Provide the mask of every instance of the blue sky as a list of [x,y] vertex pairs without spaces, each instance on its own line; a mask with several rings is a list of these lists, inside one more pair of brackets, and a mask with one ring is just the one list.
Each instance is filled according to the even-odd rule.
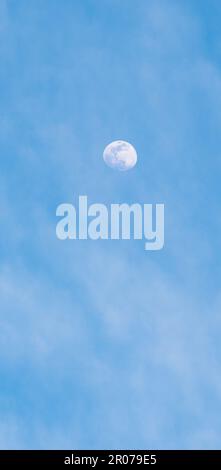
[[[221,291],[220,237],[221,107],[220,30],[221,6],[219,1],[107,0],[0,0],[0,137],[1,159],[0,186],[1,229],[0,246],[0,447],[4,449],[110,448],[218,449],[221,441],[221,369],[220,365]],[[85,193],[92,202],[165,203],[165,249],[159,252],[145,252],[142,241],[60,241],[56,239],[56,207],[63,202],[74,202]],[[128,140],[135,146],[139,159],[136,168],[127,173],[118,173],[105,166],[102,157],[104,146],[116,139]]]

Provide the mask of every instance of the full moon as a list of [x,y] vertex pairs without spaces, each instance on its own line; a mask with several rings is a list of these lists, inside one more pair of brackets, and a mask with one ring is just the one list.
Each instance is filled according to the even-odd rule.
[[126,171],[132,168],[136,165],[137,159],[137,154],[135,148],[129,143],[125,141],[119,140],[111,143],[106,147],[103,154],[103,158],[106,164],[110,167],[117,170],[122,171]]

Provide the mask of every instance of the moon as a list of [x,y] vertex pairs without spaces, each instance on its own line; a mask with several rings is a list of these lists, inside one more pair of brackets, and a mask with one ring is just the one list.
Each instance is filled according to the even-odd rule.
[[129,143],[122,140],[118,140],[113,142],[106,146],[103,154],[103,158],[106,164],[110,167],[117,170],[122,171],[126,171],[132,169],[136,165],[137,161],[137,153],[134,147]]

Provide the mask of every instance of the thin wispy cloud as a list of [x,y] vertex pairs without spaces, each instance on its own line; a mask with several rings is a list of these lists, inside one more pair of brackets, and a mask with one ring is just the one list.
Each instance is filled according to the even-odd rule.
[[[138,6],[131,0],[123,7],[121,1],[89,2],[78,1],[65,5],[58,1],[21,2],[0,1],[1,108],[0,113],[1,181],[0,358],[1,389],[0,396],[1,421],[0,430],[0,448],[220,448],[220,426],[218,412],[221,398],[220,367],[220,270],[219,255],[221,226],[219,220],[220,178],[220,100],[221,76],[216,47],[220,42],[220,30],[212,30],[197,2],[140,1]],[[159,253],[146,254],[138,241],[83,241],[61,242],[56,239],[56,206],[63,202],[75,203],[80,194],[87,194],[90,202],[165,203],[165,249]],[[117,174],[105,166],[102,156],[105,145],[117,139],[129,140],[138,152],[138,164],[127,174]],[[218,7],[212,2],[210,15],[219,15]]]

